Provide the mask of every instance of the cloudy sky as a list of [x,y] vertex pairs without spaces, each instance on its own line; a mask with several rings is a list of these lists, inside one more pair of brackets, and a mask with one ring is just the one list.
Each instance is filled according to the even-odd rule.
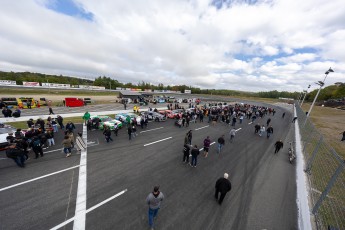
[[252,91],[282,90],[291,91],[299,91],[311,84],[313,89],[318,87],[313,82],[324,79],[324,72],[331,67],[335,71],[327,77],[326,86],[340,81],[345,83],[345,13],[344,0],[171,0],[167,1],[159,0],[33,0],[1,0],[0,7],[0,71],[25,71],[93,78],[104,75],[125,82],[137,83],[143,81],[155,84],[173,85],[184,84],[195,87]]

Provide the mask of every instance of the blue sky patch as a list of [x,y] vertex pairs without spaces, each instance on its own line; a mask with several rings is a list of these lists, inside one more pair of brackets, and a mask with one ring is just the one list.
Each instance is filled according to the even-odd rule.
[[257,3],[259,1],[257,0],[213,0],[210,4],[218,9],[220,9],[224,7],[228,8],[232,6],[230,5],[237,4],[242,4],[253,5]]
[[81,18],[83,19],[92,21],[93,19],[93,14],[89,12],[86,12],[81,6],[76,4],[73,0],[52,0],[48,2],[47,8],[59,13],[74,17]]

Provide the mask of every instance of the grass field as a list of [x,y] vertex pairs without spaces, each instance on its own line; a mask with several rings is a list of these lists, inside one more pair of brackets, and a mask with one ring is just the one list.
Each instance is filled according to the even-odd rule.
[[[326,142],[333,147],[336,152],[344,158],[345,158],[345,142],[341,142],[342,133],[345,131],[345,111],[328,107],[314,106],[311,112],[310,116],[313,123],[320,133],[322,133]],[[310,107],[310,104],[305,104],[301,107],[304,111],[308,111]]]

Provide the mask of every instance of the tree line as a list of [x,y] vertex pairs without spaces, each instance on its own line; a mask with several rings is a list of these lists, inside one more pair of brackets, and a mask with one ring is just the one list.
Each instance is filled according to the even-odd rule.
[[[45,82],[62,84],[81,85],[86,85],[103,86],[107,89],[116,89],[117,87],[126,88],[138,88],[142,90],[148,89],[155,90],[168,90],[184,92],[186,90],[191,90],[192,94],[203,94],[228,96],[243,97],[250,97],[271,98],[275,99],[282,98],[289,98],[298,99],[302,92],[295,92],[279,91],[275,90],[271,91],[251,92],[233,90],[223,89],[202,89],[185,85],[176,85],[172,86],[161,83],[155,85],[142,81],[137,84],[129,83],[122,83],[117,80],[104,76],[98,76],[95,80],[78,78],[74,77],[58,75],[50,75],[38,73],[24,72],[4,72],[0,71],[0,80],[11,80],[16,81],[18,85],[22,85],[23,81],[47,83]],[[322,89],[318,98],[319,101],[334,99],[340,99],[345,97],[345,83],[338,82],[333,85],[326,87]],[[312,101],[317,93],[318,89],[316,89],[307,94],[306,99],[308,101]]]

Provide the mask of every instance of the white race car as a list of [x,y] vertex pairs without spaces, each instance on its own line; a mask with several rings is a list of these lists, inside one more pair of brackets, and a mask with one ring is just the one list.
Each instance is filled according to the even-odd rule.
[[16,128],[13,127],[8,125],[1,125],[0,128],[0,150],[3,150],[9,145],[6,139],[6,137],[10,134],[8,133],[13,133],[13,135],[16,131]]

